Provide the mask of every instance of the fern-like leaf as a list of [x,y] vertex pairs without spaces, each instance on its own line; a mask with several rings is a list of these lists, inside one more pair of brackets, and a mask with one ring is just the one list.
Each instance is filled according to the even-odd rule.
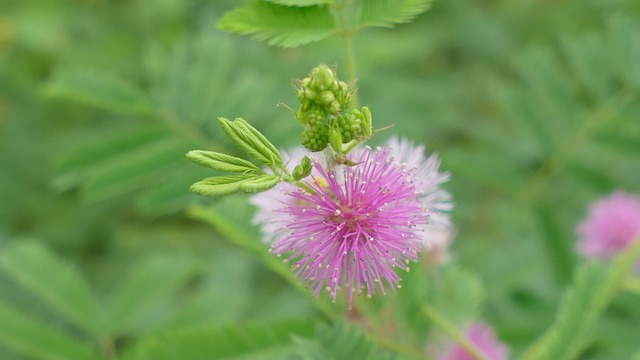
[[317,5],[321,5],[330,4],[332,0],[265,0],[265,1],[276,4],[286,6],[304,7]]
[[311,340],[297,337],[295,340],[298,346],[298,352],[303,359],[314,360],[343,359],[356,359],[369,360],[388,359],[390,354],[386,352],[380,352],[366,334],[355,325],[349,325],[342,321],[333,328],[323,326],[319,327],[316,333],[315,339]]
[[251,35],[254,39],[265,41],[270,45],[284,47],[294,47],[321,40],[331,35],[334,28],[334,21],[327,6],[295,7],[282,6],[262,1],[258,1],[233,10],[225,14],[217,25],[223,30],[244,35]]
[[619,257],[608,270],[598,263],[590,263],[578,269],[573,286],[566,294],[558,311],[556,322],[539,341],[530,348],[520,359],[526,360],[540,359],[559,360],[568,360],[577,358],[587,342],[590,334],[598,319],[621,286],[628,273],[633,267],[640,252],[640,243],[637,243]]
[[175,359],[202,359],[275,358],[287,358],[295,352],[292,336],[308,337],[312,335],[315,324],[308,321],[281,321],[279,322],[240,326],[236,325],[219,328],[211,327],[201,327],[169,332],[143,341],[137,348],[136,359],[170,360]]
[[361,27],[392,27],[397,24],[407,23],[410,22],[420,14],[426,11],[430,8],[432,0],[363,0],[359,22]]

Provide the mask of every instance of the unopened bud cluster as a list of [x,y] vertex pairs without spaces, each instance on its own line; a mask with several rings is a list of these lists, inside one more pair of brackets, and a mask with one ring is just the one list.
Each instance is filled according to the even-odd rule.
[[337,79],[334,71],[326,65],[322,64],[312,70],[308,77],[296,83],[296,93],[301,104],[299,110],[296,114],[297,119],[305,126],[301,139],[302,145],[311,151],[317,152],[326,148],[329,143],[337,145],[351,141],[363,135],[363,114],[357,110],[348,110],[352,97],[349,87],[346,83]]

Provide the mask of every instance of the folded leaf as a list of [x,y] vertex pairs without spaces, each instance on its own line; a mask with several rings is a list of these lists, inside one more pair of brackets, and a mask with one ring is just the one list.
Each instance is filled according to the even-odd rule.
[[237,126],[250,133],[257,139],[258,139],[261,144],[267,147],[275,161],[277,165],[282,165],[283,161],[280,153],[276,147],[261,133],[242,118],[237,118],[234,122]]
[[223,118],[219,118],[220,125],[227,136],[241,149],[247,154],[263,164],[266,165],[274,166],[283,162],[276,149],[276,153],[271,149],[272,145],[263,137],[259,137],[255,135],[256,130],[248,125],[243,119],[237,119],[233,122]]
[[226,172],[248,173],[257,172],[262,172],[257,166],[250,162],[240,158],[216,152],[200,150],[194,150],[187,153],[187,158],[200,165],[216,170]]
[[190,191],[197,193],[204,196],[209,196],[216,197],[234,194],[240,191],[242,183],[250,179],[255,179],[258,177],[254,175],[246,175],[223,176],[206,178],[190,186]]
[[241,184],[241,190],[246,193],[255,193],[265,191],[270,189],[277,185],[280,180],[280,176],[270,175],[265,175],[258,178],[246,181]]

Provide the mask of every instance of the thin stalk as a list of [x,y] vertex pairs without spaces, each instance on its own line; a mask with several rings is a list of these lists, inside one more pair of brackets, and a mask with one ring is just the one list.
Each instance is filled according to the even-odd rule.
[[[347,72],[348,83],[354,87],[357,79],[356,74],[356,68],[355,53],[353,43],[353,36],[356,30],[350,26],[347,16],[347,11],[351,6],[353,2],[352,0],[338,0],[334,2],[333,8],[335,13],[336,21],[338,25],[338,30],[337,35],[342,38],[344,55]],[[358,96],[357,91],[354,90],[350,107],[351,110],[358,108]]]
[[100,340],[100,348],[101,358],[104,360],[113,360],[117,359],[116,354],[115,344],[112,338],[110,337],[105,337]]
[[[343,37],[343,44],[345,55],[345,61],[347,69],[348,82],[351,86],[355,86],[356,80],[356,73],[355,54],[353,44],[353,36],[351,32],[347,32]],[[358,109],[358,91],[354,91],[352,96],[352,100],[350,104],[350,109]]]
[[[301,287],[291,271],[277,258],[269,253],[264,245],[259,240],[252,237],[230,222],[223,216],[209,210],[201,206],[193,206],[188,209],[187,213],[189,217],[205,222],[214,228],[230,242],[256,255],[267,267],[286,281],[295,289],[309,297],[309,293],[305,288]],[[332,321],[336,319],[339,315],[335,307],[318,298],[314,298],[312,304],[325,315],[326,318]]]
[[623,285],[625,290],[629,292],[632,292],[638,295],[640,295],[640,278],[630,278],[625,281]]
[[423,311],[431,321],[460,345],[473,357],[477,360],[489,360],[474,344],[470,342],[462,332],[453,324],[430,305],[427,304],[423,306]]

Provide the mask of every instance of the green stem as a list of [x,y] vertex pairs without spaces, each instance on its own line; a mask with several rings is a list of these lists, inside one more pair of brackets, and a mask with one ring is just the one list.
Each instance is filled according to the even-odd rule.
[[115,344],[112,338],[110,337],[106,337],[101,339],[100,344],[100,348],[101,356],[103,360],[113,360],[117,359],[116,355]]
[[[355,54],[353,44],[353,37],[351,33],[343,35],[343,42],[345,54],[345,61],[347,69],[348,82],[351,86],[355,86],[356,81]],[[354,91],[352,96],[352,100],[350,104],[350,109],[358,109],[358,90]]]
[[624,285],[624,289],[630,292],[636,293],[636,294],[640,295],[640,278],[630,278],[625,281]]
[[[356,68],[355,53],[353,43],[353,35],[356,29],[352,29],[347,18],[347,10],[351,7],[353,0],[341,0],[343,1],[336,0],[333,7],[336,14],[336,18],[338,25],[338,30],[337,34],[342,38],[345,61],[347,72],[348,83],[354,87],[357,79],[356,74]],[[353,93],[350,109],[358,109],[358,95],[356,90]]]
[[[220,215],[201,206],[193,206],[188,209],[187,213],[189,217],[205,222],[214,228],[230,242],[253,253],[259,259],[271,270],[281,277],[304,295],[309,296],[308,292],[305,288],[301,287],[290,270],[277,258],[269,253],[264,245],[258,240],[243,231],[238,227],[229,222],[225,217]],[[314,298],[312,302],[314,306],[324,314],[326,318],[332,321],[336,319],[339,314],[333,306],[318,298]]]
[[547,183],[552,176],[566,167],[577,149],[580,149],[583,145],[590,137],[594,131],[605,125],[626,108],[630,102],[634,100],[634,96],[627,90],[621,90],[613,96],[606,102],[597,108],[588,116],[580,121],[578,127],[574,129],[569,137],[563,141],[540,169],[534,174],[530,178],[529,184],[522,187],[515,197],[520,203],[527,204],[537,199],[539,194],[545,190]]
[[423,312],[429,317],[431,321],[465,349],[471,356],[478,360],[490,360],[473,344],[472,344],[460,330],[442,315],[434,308],[427,304],[423,306]]

